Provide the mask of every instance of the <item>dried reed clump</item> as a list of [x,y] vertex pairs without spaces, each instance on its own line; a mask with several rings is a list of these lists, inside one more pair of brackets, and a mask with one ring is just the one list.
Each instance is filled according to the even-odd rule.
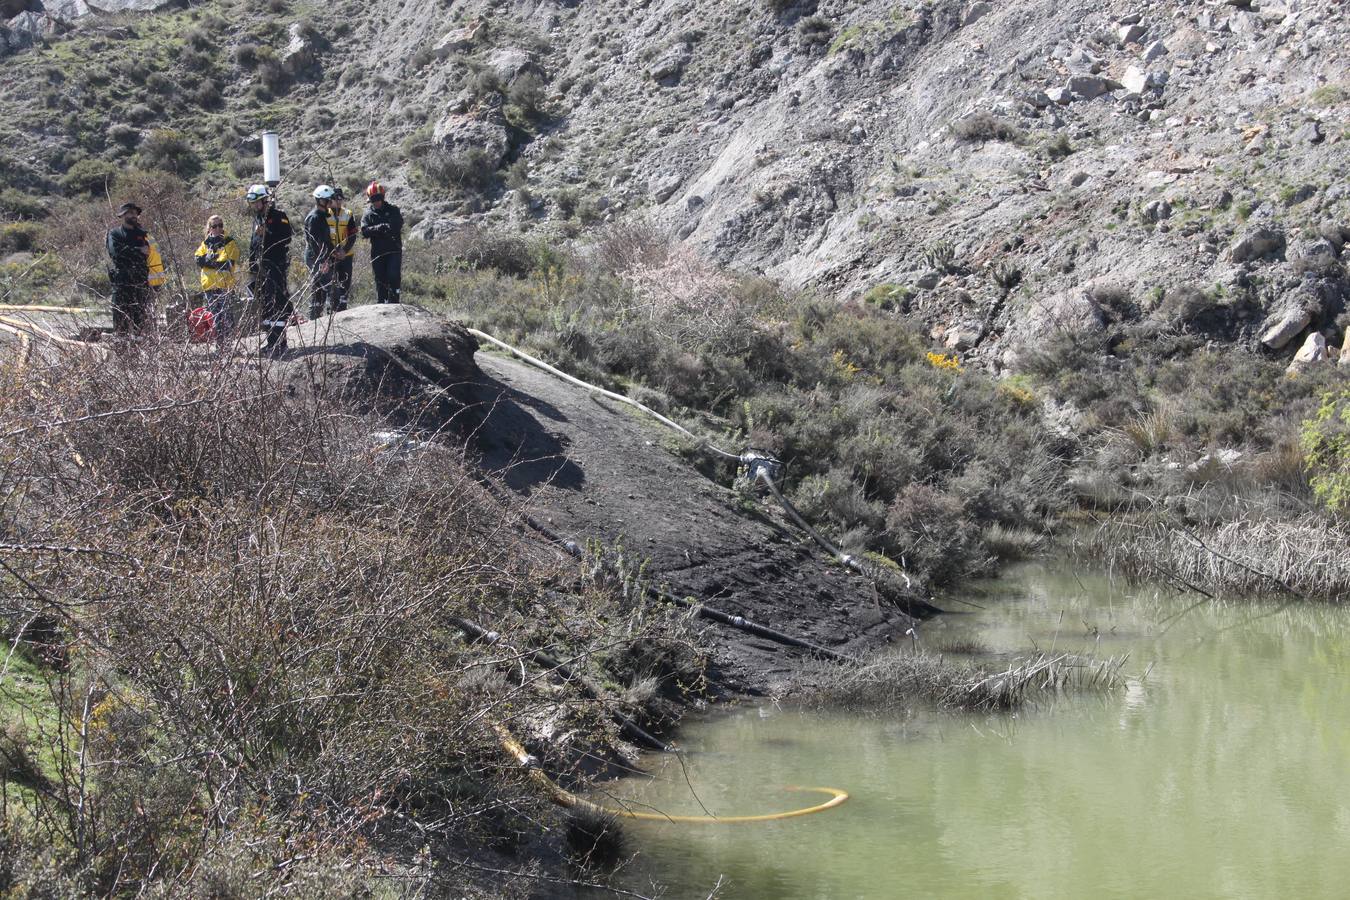
[[1290,520],[1244,517],[1202,530],[1159,523],[1142,525],[1113,521],[1094,531],[1077,549],[1129,577],[1162,578],[1183,587],[1215,593],[1254,596],[1288,595],[1342,602],[1350,598],[1350,535],[1343,525],[1319,515],[1311,514]]
[[1124,659],[1097,660],[1070,654],[1040,654],[1010,662],[1005,669],[996,670],[953,663],[937,653],[922,650],[877,656],[854,666],[822,667],[814,673],[818,684],[806,698],[812,703],[833,708],[882,709],[929,703],[944,709],[970,711],[995,711],[1016,709],[1039,696],[1077,690],[1113,690],[1121,684],[1120,668]]
[[[605,701],[586,698],[523,665],[517,647],[542,646],[602,682],[612,677],[599,667],[636,641],[669,639],[676,629],[662,616],[626,610],[614,589],[522,554],[505,511],[475,482],[457,450],[437,443],[411,454],[379,449],[369,437],[382,423],[335,407],[318,392],[288,393],[258,362],[209,361],[187,349],[164,346],[122,355],[71,353],[52,365],[0,366],[0,557],[7,583],[0,618],[10,653],[22,655],[40,670],[40,692],[0,670],[0,712],[24,725],[4,747],[7,770],[25,772],[0,824],[0,838],[24,857],[29,889],[69,881],[85,892],[201,894],[222,878],[236,894],[253,894],[343,872],[347,881],[392,870],[426,879],[435,868],[416,848],[510,844],[536,827],[543,801],[503,767],[488,721],[540,722],[602,740],[613,731]],[[450,620],[474,618],[501,635],[492,647],[466,645]],[[34,856],[42,846],[59,861],[44,869]]]

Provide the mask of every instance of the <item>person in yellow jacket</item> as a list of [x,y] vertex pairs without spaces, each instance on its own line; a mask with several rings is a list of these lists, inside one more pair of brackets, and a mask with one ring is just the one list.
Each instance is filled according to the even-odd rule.
[[218,342],[224,344],[233,334],[232,304],[236,293],[240,255],[239,244],[226,232],[223,218],[213,214],[208,220],[203,241],[194,255],[200,272],[200,284],[205,300],[204,306],[208,313]]
[[359,234],[359,218],[345,204],[343,189],[334,187],[334,203],[328,208],[328,223],[333,246],[332,255],[333,259],[334,285],[330,303],[332,312],[339,312],[348,309],[353,275],[354,247]]
[[167,283],[167,273],[164,261],[155,238],[147,234],[149,253],[147,257],[148,283],[153,292],[158,292]]

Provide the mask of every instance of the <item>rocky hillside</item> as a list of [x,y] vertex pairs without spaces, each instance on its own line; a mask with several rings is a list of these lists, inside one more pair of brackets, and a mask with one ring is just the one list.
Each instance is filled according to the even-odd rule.
[[[998,0],[889,3],[803,0],[596,2],[348,2],[322,6],[275,0],[268,4],[66,3],[10,0],[3,80],[6,177],[21,191],[81,191],[103,165],[147,164],[179,169],[217,186],[224,196],[255,175],[258,128],[282,130],[296,207],[306,183],[329,178],[357,186],[375,174],[393,186],[424,237],[444,236],[471,222],[575,235],[590,226],[637,217],[658,222],[717,262],[917,313],[938,340],[1004,368],[1053,327],[1100,330],[1125,317],[1186,326],[1214,338],[1261,337],[1290,355],[1317,332],[1337,350],[1346,291],[1340,257],[1349,226],[1350,24],[1338,0],[1187,2],[1180,0]],[[99,12],[113,5],[159,13]]]

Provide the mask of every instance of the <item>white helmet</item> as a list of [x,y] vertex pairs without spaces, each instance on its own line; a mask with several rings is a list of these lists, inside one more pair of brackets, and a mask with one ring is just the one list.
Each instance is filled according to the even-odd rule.
[[314,198],[318,200],[328,200],[333,198],[335,194],[335,190],[331,186],[324,184],[320,184],[313,192]]
[[248,202],[253,202],[264,199],[269,197],[268,187],[264,184],[252,184],[246,193],[245,197]]

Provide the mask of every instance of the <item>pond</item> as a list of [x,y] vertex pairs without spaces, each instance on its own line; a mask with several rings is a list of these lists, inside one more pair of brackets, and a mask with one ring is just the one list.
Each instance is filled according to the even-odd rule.
[[920,639],[930,647],[980,646],[990,657],[1039,649],[1088,653],[1100,658],[1128,654],[1119,690],[1052,697],[1013,714],[972,714],[918,709],[878,714],[824,713],[774,705],[741,708],[687,724],[678,735],[685,757],[648,755],[641,764],[652,776],[609,783],[591,799],[678,814],[744,815],[790,809],[818,802],[816,795],[785,792],[783,785],[824,785],[849,791],[849,802],[820,814],[762,824],[716,825],[624,822],[631,860],[612,883],[637,893],[684,897],[756,898],[991,897],[1342,897],[1350,886],[1350,609],[1314,605],[1216,601],[1057,568],[1027,565],[996,581],[968,587],[939,605],[962,612],[925,624]]

